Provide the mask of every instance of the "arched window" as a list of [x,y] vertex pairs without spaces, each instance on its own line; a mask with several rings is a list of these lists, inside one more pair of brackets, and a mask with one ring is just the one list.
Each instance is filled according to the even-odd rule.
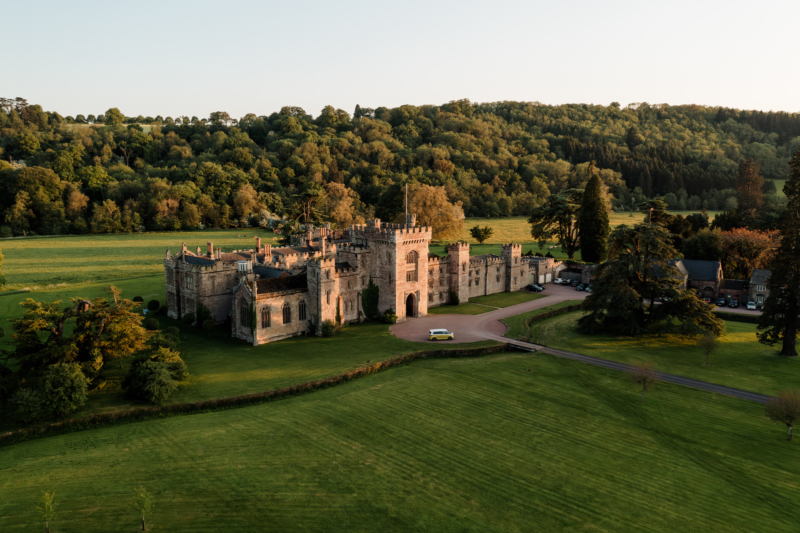
[[330,304],[330,300],[331,292],[329,289],[326,293],[326,301],[329,306]]
[[282,310],[283,314],[283,324],[287,324],[291,323],[291,308],[288,302],[286,302],[283,306]]
[[299,320],[302,321],[307,319],[306,303],[305,301],[301,301],[299,305]]
[[249,307],[248,302],[244,299],[240,299],[240,315],[239,317],[240,325],[244,327],[250,327],[249,320]]
[[410,251],[406,256],[406,263],[411,264],[415,264],[417,261],[418,255],[416,251]]
[[269,307],[263,307],[261,313],[261,328],[267,328],[271,326],[271,312]]

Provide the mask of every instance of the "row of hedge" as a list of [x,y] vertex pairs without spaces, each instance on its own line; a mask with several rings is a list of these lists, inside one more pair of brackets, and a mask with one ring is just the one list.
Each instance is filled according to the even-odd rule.
[[329,378],[305,383],[286,388],[240,396],[171,405],[138,408],[65,420],[33,428],[20,429],[0,434],[0,445],[6,445],[51,435],[60,434],[158,418],[163,418],[187,414],[194,414],[253,405],[315,391],[344,383],[420,359],[473,357],[506,351],[508,347],[507,343],[493,346],[479,348],[426,350],[396,357]]
[[582,309],[582,304],[574,304],[549,311],[529,317],[525,321],[528,334],[519,339],[529,343],[530,340],[530,327],[532,323],[544,320]]
[[716,312],[716,315],[724,320],[729,321],[740,322],[754,324],[758,324],[760,320],[760,315],[734,313],[726,312]]

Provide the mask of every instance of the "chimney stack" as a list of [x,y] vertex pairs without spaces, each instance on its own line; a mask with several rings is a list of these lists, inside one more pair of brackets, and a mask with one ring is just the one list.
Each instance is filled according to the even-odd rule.
[[271,250],[271,244],[264,244],[263,247],[264,248],[265,260],[267,262],[271,262],[271,255],[272,257]]
[[201,248],[198,246],[197,245],[196,251],[196,255],[199,256],[201,255]]
[[261,238],[258,236],[256,236],[255,239],[256,240],[256,244],[255,253],[258,254],[261,250]]
[[214,253],[214,251],[213,242],[209,242],[211,241],[207,242],[207,255],[209,258],[213,257]]

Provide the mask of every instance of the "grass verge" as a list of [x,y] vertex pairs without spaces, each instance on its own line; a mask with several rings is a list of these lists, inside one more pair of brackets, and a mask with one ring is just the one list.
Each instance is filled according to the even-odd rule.
[[428,315],[444,315],[449,314],[472,315],[476,315],[492,311],[494,310],[494,308],[481,305],[477,305],[472,303],[466,303],[459,305],[444,305],[428,309]]
[[470,298],[470,302],[494,307],[503,308],[539,299],[548,295],[533,292],[523,291],[516,291],[514,292],[505,292],[489,295],[472,298]]
[[556,310],[571,306],[583,302],[580,300],[568,300],[557,304],[501,319],[509,328],[505,335],[507,337],[522,340],[527,340],[530,335],[530,330],[527,323],[528,319]]

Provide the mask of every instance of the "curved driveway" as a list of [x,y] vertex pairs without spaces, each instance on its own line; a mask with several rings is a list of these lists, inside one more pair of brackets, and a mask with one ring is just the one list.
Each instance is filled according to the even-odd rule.
[[428,340],[428,330],[433,329],[447,329],[455,334],[455,342],[471,342],[485,340],[494,336],[503,336],[508,328],[500,319],[549,306],[568,300],[583,300],[588,295],[584,291],[576,291],[573,287],[551,284],[547,284],[544,294],[547,296],[528,302],[494,310],[478,315],[429,315],[423,318],[411,319],[391,326],[390,331],[393,335],[406,340],[421,342],[436,342]]

